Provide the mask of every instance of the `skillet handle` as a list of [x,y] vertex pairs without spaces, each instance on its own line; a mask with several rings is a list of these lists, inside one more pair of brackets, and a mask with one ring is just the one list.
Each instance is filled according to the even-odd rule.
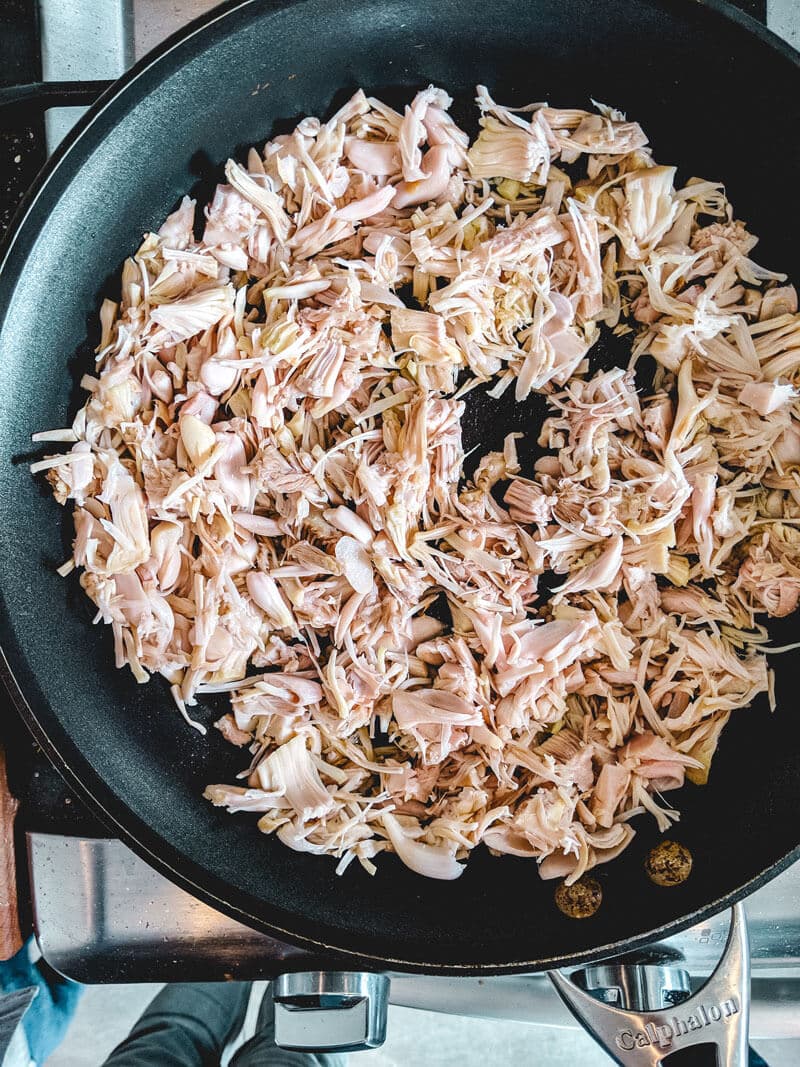
[[678,1005],[663,1010],[635,1011],[620,1009],[601,1002],[581,989],[559,971],[548,972],[550,979],[564,1002],[581,1024],[622,1067],[656,1067],[673,1052],[693,1046],[712,1044],[717,1047],[719,1067],[748,1067],[748,1041],[750,988],[750,954],[745,914],[741,903],[733,907],[727,943],[719,964],[707,982],[693,995]]

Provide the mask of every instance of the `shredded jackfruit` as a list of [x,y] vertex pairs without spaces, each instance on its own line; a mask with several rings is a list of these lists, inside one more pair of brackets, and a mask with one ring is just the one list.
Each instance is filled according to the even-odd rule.
[[[327,123],[311,118],[227,167],[195,237],[195,203],[187,198],[123,266],[118,300],[103,302],[96,370],[82,380],[89,396],[71,427],[34,436],[69,448],[38,462],[59,502],[73,504],[74,551],[59,573],[74,572],[112,634],[115,658],[142,682],[160,672],[187,722],[203,731],[205,695],[228,693],[232,710],[216,723],[226,738],[251,753],[238,784],[210,784],[207,799],[231,811],[257,812],[260,828],[295,849],[359,862],[372,874],[378,853],[389,850],[421,875],[455,879],[475,846],[539,860],[541,876],[574,878],[625,849],[644,810],[664,829],[679,815],[655,795],[707,777],[720,733],[733,712],[773,689],[761,619],[794,612],[800,600],[800,322],[794,288],[750,259],[756,240],[734,216],[721,184],[694,179],[675,189],[676,168],[655,164],[641,127],[616,111],[501,106],[479,87],[480,133],[473,145],[449,115],[450,96],[430,86],[400,113],[359,91]],[[465,479],[461,419],[481,388],[495,398],[512,385],[518,399],[544,394],[549,416],[526,432],[542,449],[536,462],[520,462],[515,432]],[[630,368],[600,369],[592,347],[610,329],[630,344]],[[639,390],[633,372],[646,359],[655,370],[651,386]]]

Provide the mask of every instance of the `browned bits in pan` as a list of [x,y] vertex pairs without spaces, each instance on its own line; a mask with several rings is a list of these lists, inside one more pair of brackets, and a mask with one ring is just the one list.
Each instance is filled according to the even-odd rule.
[[645,861],[645,869],[648,876],[655,884],[665,887],[672,887],[683,883],[688,877],[692,868],[692,857],[690,851],[684,846],[677,842],[670,840],[664,840],[650,851]]
[[555,892],[555,901],[557,906],[566,916],[576,919],[590,918],[599,908],[602,901],[602,890],[598,881],[590,876],[584,876],[570,886],[565,883],[560,883]]

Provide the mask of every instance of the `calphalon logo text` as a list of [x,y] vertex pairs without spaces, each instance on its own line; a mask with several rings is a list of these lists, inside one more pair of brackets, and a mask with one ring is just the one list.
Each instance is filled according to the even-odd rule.
[[701,1005],[692,1013],[686,1017],[681,1018],[674,1016],[670,1022],[661,1024],[648,1023],[643,1030],[622,1029],[618,1031],[615,1040],[617,1047],[624,1051],[631,1051],[638,1047],[657,1046],[662,1049],[667,1049],[673,1045],[674,1040],[691,1032],[701,1030],[721,1020],[726,1021],[740,1012],[740,1004],[735,996],[718,1004]]

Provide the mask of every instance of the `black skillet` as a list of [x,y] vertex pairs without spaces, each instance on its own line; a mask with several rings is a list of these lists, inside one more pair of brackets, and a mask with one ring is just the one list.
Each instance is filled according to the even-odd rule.
[[[696,922],[756,888],[796,857],[800,840],[800,721],[794,705],[798,657],[789,653],[778,662],[778,712],[771,716],[764,704],[736,713],[723,738],[707,788],[688,787],[675,798],[684,816],[673,834],[691,850],[695,867],[686,885],[668,891],[649,883],[642,859],[657,838],[651,820],[640,820],[636,840],[622,858],[598,872],[605,898],[597,915],[580,923],[562,916],[532,862],[477,853],[459,882],[425,882],[391,858],[382,859],[374,879],[356,868],[337,878],[331,861],[292,852],[261,834],[248,816],[228,817],[200,799],[206,782],[232,780],[242,760],[213,730],[205,740],[184,725],[159,680],[142,687],[112,665],[110,633],[90,625],[91,612],[74,579],[62,580],[53,570],[68,554],[68,521],[28,470],[31,431],[68,424],[79,398],[74,384],[91,362],[99,303],[144,230],[155,228],[187,189],[203,200],[219,179],[224,158],[309,114],[325,114],[358,84],[398,102],[432,81],[454,93],[458,118],[474,125],[473,86],[482,81],[500,101],[586,106],[590,97],[614,104],[642,122],[661,161],[680,163],[681,174],[723,179],[740,216],[762,237],[759,260],[800,277],[795,191],[800,187],[800,75],[797,55],[753,21],[720,3],[614,0],[400,0],[313,0],[284,4],[248,0],[226,6],[167,42],[108,91],[49,165],[21,212],[0,272],[0,543],[1,638],[15,700],[32,730],[58,768],[124,840],[174,881],[242,921],[318,950],[330,948],[376,965],[452,973],[536,970],[612,953]],[[474,402],[466,445],[499,441],[510,428],[536,429],[536,412]],[[615,358],[607,345],[596,358]]]

